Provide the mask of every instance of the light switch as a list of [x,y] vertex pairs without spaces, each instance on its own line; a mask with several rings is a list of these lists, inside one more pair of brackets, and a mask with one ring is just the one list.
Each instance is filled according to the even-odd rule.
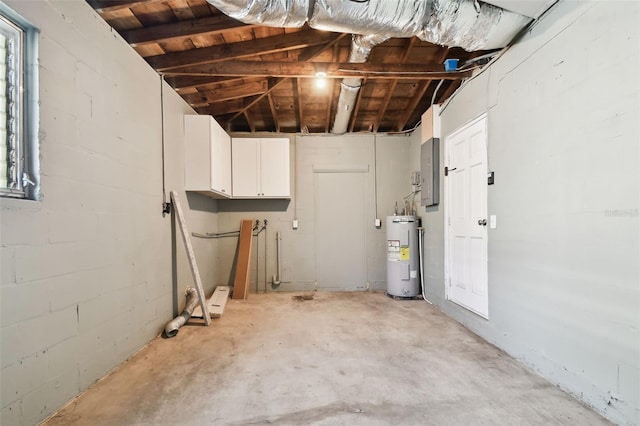
[[296,219],[295,218],[292,222],[292,228],[295,229],[293,230],[298,229],[298,220]]
[[491,229],[495,229],[497,225],[496,226],[497,220],[497,219],[496,215],[490,215],[490,220],[489,225]]

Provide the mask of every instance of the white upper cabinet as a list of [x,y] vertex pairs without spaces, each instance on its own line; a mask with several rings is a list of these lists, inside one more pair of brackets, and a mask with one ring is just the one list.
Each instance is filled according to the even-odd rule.
[[216,198],[230,198],[232,194],[231,179],[231,138],[224,130],[211,116],[184,115],[185,141],[185,178],[186,190],[197,192]]
[[232,138],[232,162],[233,192],[234,198],[290,198],[289,138]]

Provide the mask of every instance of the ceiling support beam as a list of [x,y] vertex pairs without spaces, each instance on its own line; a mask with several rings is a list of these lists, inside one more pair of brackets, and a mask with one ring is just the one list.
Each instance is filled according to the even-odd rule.
[[329,82],[330,90],[329,99],[326,111],[325,128],[325,133],[329,133],[331,121],[331,115],[333,104],[334,95],[336,90],[336,84],[337,80],[332,78]]
[[262,100],[266,96],[270,93],[286,80],[286,78],[275,78],[270,80],[269,87],[267,91],[256,98],[252,101],[244,108],[240,111],[235,114],[225,122],[225,127],[229,127],[234,119],[235,119],[239,116]]
[[224,62],[193,66],[188,69],[177,71],[169,71],[164,74],[169,75],[210,76],[247,76],[314,78],[318,69],[326,70],[328,78],[341,78],[348,77],[378,79],[428,80],[437,79],[456,80],[472,76],[470,71],[443,72],[441,65],[405,64],[341,63],[325,62],[282,62],[250,61],[226,61]]
[[166,41],[186,38],[198,35],[210,35],[220,33],[241,27],[254,27],[257,25],[246,24],[239,22],[222,14],[214,16],[182,21],[174,23],[157,25],[148,27],[134,29],[121,32],[122,37],[131,45],[134,47]]
[[234,113],[240,111],[245,108],[250,101],[254,99],[254,97],[249,97],[247,98],[239,98],[230,100],[207,105],[201,107],[197,107],[196,110],[199,114],[217,116]]
[[427,80],[424,80],[419,82],[414,95],[411,100],[405,111],[401,116],[398,122],[396,127],[397,131],[402,131],[404,128],[408,120],[409,120],[417,105],[424,95],[431,81]]
[[277,109],[274,102],[273,97],[271,93],[268,93],[267,96],[272,116],[274,123],[275,130],[278,134],[280,131],[280,125],[278,120]]
[[235,60],[248,57],[299,49],[320,44],[326,44],[328,40],[335,38],[335,34],[313,30],[305,30],[297,32],[284,34],[239,42],[158,55],[145,58],[150,65],[158,71],[164,71],[174,69],[181,69],[197,65]]
[[253,121],[249,116],[248,111],[244,110],[243,114],[246,120],[249,125],[250,129],[252,133],[255,133],[256,129],[255,130],[255,125]]
[[214,90],[185,95],[183,96],[184,100],[192,106],[202,106],[234,99],[263,94],[268,90],[268,80],[266,80],[252,82],[236,86],[224,87]]
[[325,44],[317,46],[311,46],[303,50],[298,57],[298,62],[305,62],[315,58],[325,51],[331,48],[339,42],[343,38],[349,34],[346,33],[332,33],[334,39]]

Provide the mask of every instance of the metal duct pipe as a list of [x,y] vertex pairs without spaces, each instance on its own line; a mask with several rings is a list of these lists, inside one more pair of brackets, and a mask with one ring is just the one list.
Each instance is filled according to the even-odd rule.
[[368,35],[405,38],[415,36],[435,44],[463,48],[470,51],[505,47],[522,28],[530,21],[528,17],[488,4],[473,0],[371,0],[365,1],[325,0],[206,0],[227,15],[242,22],[277,27],[300,27],[307,23],[313,28],[329,31]]
[[186,291],[186,295],[187,299],[186,302],[185,307],[182,313],[168,323],[165,328],[165,333],[166,337],[171,338],[178,334],[179,328],[183,326],[190,318],[195,308],[199,302],[197,293],[196,289],[191,287],[187,287]]
[[[357,1],[333,0],[206,0],[224,13],[242,22],[277,27],[301,27],[306,22],[310,27],[322,30],[358,34],[366,52],[362,60],[350,62],[365,62],[374,43],[367,45],[364,41],[377,39],[379,43],[391,37],[405,38],[415,36],[430,43],[452,47],[461,47],[469,51],[500,48],[505,47],[530,20],[530,18],[475,0],[379,0]],[[346,132],[362,79],[349,78],[342,81],[337,110],[332,133]],[[355,36],[350,55],[357,49]]]
[[[338,100],[332,133],[338,134],[342,134],[346,132],[357,97],[361,84],[362,79],[358,78],[344,78],[341,83],[341,90]],[[349,62],[354,63],[362,63],[366,61],[373,47],[385,41],[388,37],[380,35],[354,35],[352,38],[352,45],[349,58]]]

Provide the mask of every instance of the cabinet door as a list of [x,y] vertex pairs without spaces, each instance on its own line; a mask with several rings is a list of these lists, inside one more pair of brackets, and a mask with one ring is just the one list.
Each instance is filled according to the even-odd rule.
[[222,127],[220,127],[221,155],[220,154],[219,168],[221,172],[221,175],[220,179],[222,192],[230,196],[232,195],[231,155],[231,138]]
[[230,138],[224,130],[215,120],[211,119],[211,162],[212,166],[211,173],[211,188],[227,196],[231,196],[231,175],[230,164],[231,160],[230,145]]
[[289,151],[289,138],[274,138],[272,139],[260,139],[261,182],[260,193],[265,197],[290,197],[290,174]]
[[211,162],[212,156],[210,142],[210,130],[209,117],[205,116],[187,115],[184,118],[185,148],[185,184],[186,190],[197,191],[207,191],[211,190]]
[[259,190],[258,178],[260,173],[258,151],[258,146],[260,139],[250,138],[234,138],[232,141],[232,175],[233,197],[257,197],[259,194]]

